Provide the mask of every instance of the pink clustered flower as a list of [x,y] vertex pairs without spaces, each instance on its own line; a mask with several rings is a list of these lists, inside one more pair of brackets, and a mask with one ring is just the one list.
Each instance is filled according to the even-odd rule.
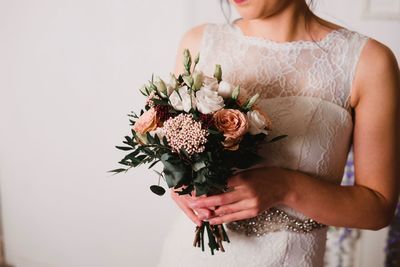
[[148,105],[150,107],[154,107],[155,105],[153,99],[152,101],[153,97],[155,99],[160,99],[157,94],[153,91],[151,91],[151,92],[148,96],[146,100],[146,105]]
[[181,149],[186,150],[189,155],[196,153],[200,153],[204,151],[205,147],[204,145],[207,141],[208,132],[202,128],[201,122],[195,121],[193,118],[192,114],[184,114],[182,113],[177,116],[169,119],[165,121],[163,126],[168,143],[172,150],[179,153]]

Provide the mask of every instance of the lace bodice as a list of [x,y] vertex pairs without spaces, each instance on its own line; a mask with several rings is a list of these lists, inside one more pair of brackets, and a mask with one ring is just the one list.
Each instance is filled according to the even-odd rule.
[[201,58],[198,69],[202,69],[207,73],[212,74],[216,63],[222,65],[224,79],[234,84],[239,84],[248,92],[252,94],[256,92],[260,93],[262,98],[267,98],[291,96],[307,96],[319,98],[333,103],[349,110],[349,101],[350,91],[359,55],[367,37],[359,33],[343,28],[332,31],[321,40],[316,42],[308,41],[299,41],[280,43],[259,37],[245,36],[237,25],[221,24],[206,24],[204,32],[200,52]]

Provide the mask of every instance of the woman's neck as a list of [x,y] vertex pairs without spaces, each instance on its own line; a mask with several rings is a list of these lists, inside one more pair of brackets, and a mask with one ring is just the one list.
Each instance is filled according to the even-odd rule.
[[[245,35],[261,37],[278,42],[287,42],[301,40],[318,40],[323,38],[326,34],[328,30],[314,29],[312,21],[312,14],[305,2],[301,1],[292,1],[280,10],[278,10],[273,14],[267,14],[263,17],[255,19],[243,19],[237,24]],[[310,24],[307,24],[307,20],[309,20]]]

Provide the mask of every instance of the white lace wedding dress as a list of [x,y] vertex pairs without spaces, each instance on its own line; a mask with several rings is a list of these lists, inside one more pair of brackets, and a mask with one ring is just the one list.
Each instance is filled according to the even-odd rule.
[[[268,113],[273,122],[272,136],[287,134],[287,138],[276,143],[266,145],[262,150],[266,159],[264,165],[281,167],[304,172],[318,179],[324,179],[340,185],[351,140],[353,125],[349,97],[357,63],[363,47],[369,37],[345,28],[332,31],[320,41],[299,41],[280,43],[257,37],[245,36],[235,24],[206,24],[200,49],[200,60],[198,68],[206,74],[212,76],[215,64],[222,64],[223,79],[235,85],[241,85],[242,90],[251,95],[259,92],[261,96],[258,105]],[[198,248],[191,247],[195,226],[182,212],[166,238],[158,265],[163,267],[194,266],[275,266],[323,266],[327,227],[312,227],[312,223],[319,225],[295,210],[280,205],[275,212],[267,211],[252,219],[228,224],[226,229],[232,243],[225,244],[226,253],[216,251],[216,255],[211,256],[209,250],[203,252]],[[301,231],[310,226],[309,231]]]

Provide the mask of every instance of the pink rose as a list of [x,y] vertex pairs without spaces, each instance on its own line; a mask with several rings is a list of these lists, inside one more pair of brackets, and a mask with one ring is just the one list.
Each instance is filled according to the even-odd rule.
[[237,150],[243,135],[247,132],[249,125],[246,117],[243,113],[238,110],[232,109],[222,109],[214,113],[214,123],[217,129],[222,132],[225,137],[223,144],[227,150]]
[[133,127],[134,131],[140,134],[144,134],[157,128],[157,121],[156,112],[154,108],[150,108],[150,109],[144,112],[136,121]]

